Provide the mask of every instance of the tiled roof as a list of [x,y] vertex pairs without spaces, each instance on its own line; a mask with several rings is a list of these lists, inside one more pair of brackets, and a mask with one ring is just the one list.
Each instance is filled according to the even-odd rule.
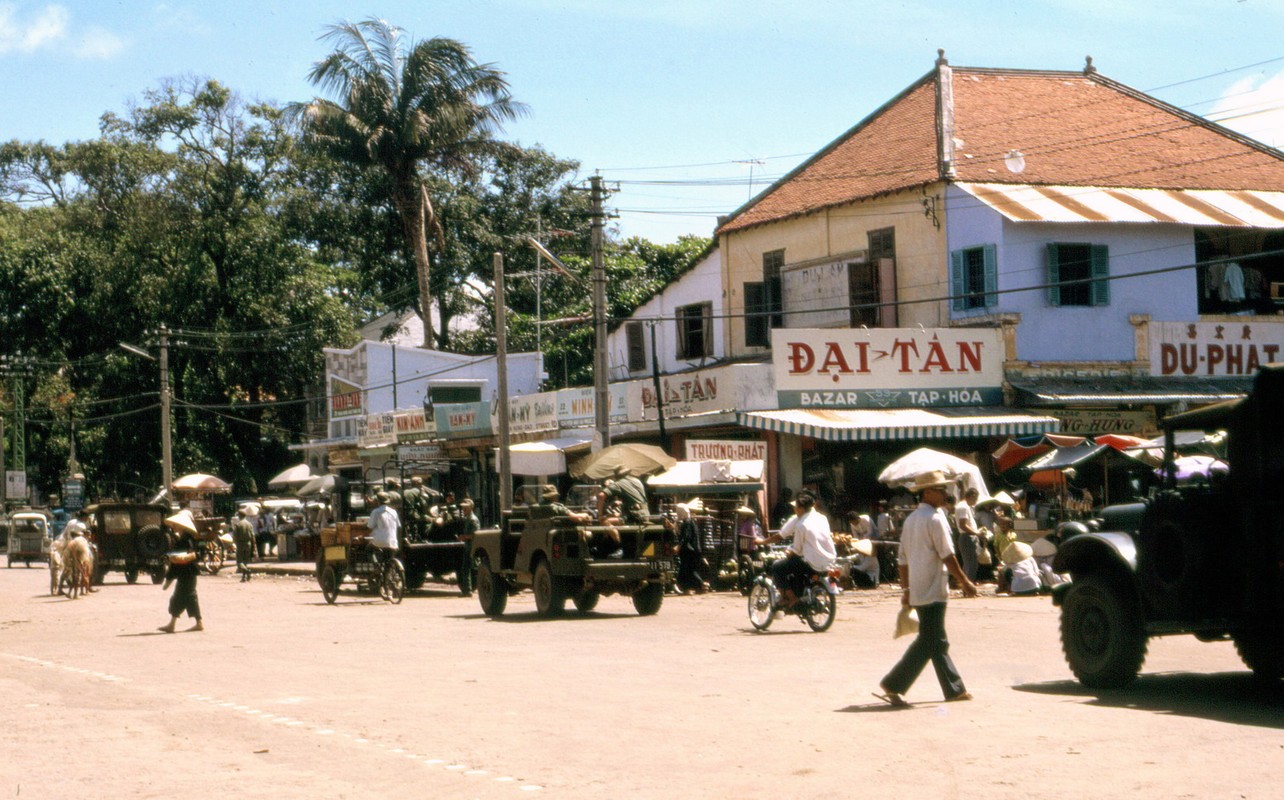
[[[1139,188],[1284,190],[1284,154],[1094,73],[956,68],[952,70],[955,181]],[[719,231],[733,231],[935,181],[939,178],[936,104],[938,70],[934,70],[742,208]],[[1003,159],[1013,149],[1023,154],[1025,166],[1021,173],[1010,172]]]

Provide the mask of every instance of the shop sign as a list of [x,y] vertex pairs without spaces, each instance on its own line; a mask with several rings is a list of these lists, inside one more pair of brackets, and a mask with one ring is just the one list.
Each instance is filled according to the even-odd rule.
[[1284,322],[1205,322],[1193,323],[1171,322],[1151,322],[1149,326],[1151,372],[1155,375],[1178,377],[1222,377],[1251,376],[1263,364],[1278,360],[1284,349]]
[[751,460],[767,460],[767,442],[759,440],[687,440],[685,444],[685,460],[732,460],[736,461]]
[[939,406],[977,406],[1002,404],[1003,356],[1002,330],[990,328],[938,329],[877,328],[873,329],[777,329],[772,331],[773,362],[779,408],[883,408]]
[[361,416],[364,412],[363,393],[360,387],[336,377],[331,377],[330,384],[330,415],[332,419],[357,416]]
[[1156,421],[1153,413],[1144,411],[1130,411],[1099,409],[1040,409],[1061,421],[1061,429],[1058,433],[1085,436],[1114,433],[1144,436],[1157,431]]
[[328,461],[330,465],[348,465],[360,463],[359,453],[356,447],[341,447],[332,449],[328,452]]
[[[557,413],[559,428],[590,427],[595,426],[595,390],[591,387],[576,387],[557,391]],[[609,388],[610,407],[608,413],[608,418],[611,423],[622,423],[628,421],[627,388],[629,384],[611,384]]]
[[[509,397],[509,433],[527,433],[554,430],[558,428],[558,411],[557,392],[547,392],[535,394]],[[491,411],[497,415],[491,424],[494,430],[498,430],[497,405]]]
[[410,443],[429,438],[433,435],[435,428],[422,409],[414,409],[414,410],[394,412],[395,440],[400,443]]
[[67,512],[72,513],[79,511],[84,505],[84,481],[77,478],[68,478],[63,481],[61,494],[62,506]]
[[636,397],[637,420],[654,419],[658,416],[657,398],[662,398],[664,416],[668,418],[718,411],[734,407],[734,371],[728,369],[703,371],[660,377],[660,393],[657,395],[654,379],[629,382],[630,398]]
[[399,445],[396,450],[398,460],[404,462],[435,462],[444,460],[445,456],[441,447],[436,445]]
[[395,443],[396,437],[395,415],[391,412],[383,412],[383,413],[367,415],[363,420],[358,420],[357,435],[359,446],[370,447],[389,445]]
[[487,435],[491,433],[490,401],[469,403],[434,403],[434,415],[437,435],[445,437],[454,437]]

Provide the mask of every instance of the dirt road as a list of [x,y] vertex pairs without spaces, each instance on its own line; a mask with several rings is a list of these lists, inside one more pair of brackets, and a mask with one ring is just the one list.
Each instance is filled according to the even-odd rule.
[[500,621],[480,616],[477,603],[447,588],[411,594],[400,607],[377,602],[346,587],[337,605],[327,606],[312,580],[262,577],[243,585],[227,573],[200,581],[207,631],[160,635],[167,595],[158,586],[124,584],[119,576],[85,599],[49,598],[43,569],[0,570],[0,797],[277,798],[478,797],[638,798],[819,797],[1176,797],[1275,798],[1284,768],[1284,697],[1255,689],[1228,643],[1202,644],[1189,637],[1152,640],[1144,675],[1130,690],[1098,697],[1074,683],[1060,655],[1056,612],[1047,600],[985,597],[951,602],[948,620],[956,661],[977,701],[944,705],[929,669],[910,692],[914,708],[894,711],[869,695],[906,645],[890,637],[898,596],[891,590],[847,593],[831,631],[816,635],[789,617],[762,635],[749,630],[742,598],[734,594],[667,598],[658,616],[639,618],[626,598],[604,598],[596,614],[538,620],[529,593],[515,597]]

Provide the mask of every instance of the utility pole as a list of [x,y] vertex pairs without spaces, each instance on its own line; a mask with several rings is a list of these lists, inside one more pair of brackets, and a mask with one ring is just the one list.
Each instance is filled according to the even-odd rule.
[[169,330],[163,323],[159,329],[159,354],[162,456],[162,471],[163,491],[169,494],[173,482],[171,438],[171,393],[168,362]]
[[605,189],[600,175],[595,175],[590,178],[592,227],[591,232],[592,293],[595,337],[594,350],[594,386],[596,435],[595,440],[595,450],[610,446],[609,415],[609,400],[607,350],[606,279],[604,265]]
[[512,508],[512,488],[509,416],[507,361],[506,305],[504,266],[503,254],[496,252],[493,256],[495,307],[496,363],[497,372],[499,441],[498,453],[500,516]]

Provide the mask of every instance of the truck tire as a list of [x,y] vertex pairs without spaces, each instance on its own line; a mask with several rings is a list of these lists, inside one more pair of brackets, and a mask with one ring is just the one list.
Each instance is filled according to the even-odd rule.
[[[1148,600],[1157,618],[1185,618],[1199,614],[1210,600],[1209,569],[1216,562],[1211,553],[1210,532],[1196,520],[1161,516],[1158,520],[1143,526],[1140,539],[1138,571]],[[1171,508],[1170,513],[1180,514],[1181,508]]]
[[593,611],[596,607],[600,599],[600,592],[593,590],[581,590],[574,595],[573,602],[578,612],[582,614],[587,614]]
[[405,578],[406,588],[409,590],[418,590],[423,586],[427,578],[427,571],[421,568],[413,569],[407,568]]
[[476,580],[476,591],[483,613],[491,617],[499,617],[504,613],[508,597],[508,591],[507,582],[492,571],[488,558],[482,556],[478,565]]
[[1260,681],[1272,683],[1284,678],[1284,635],[1278,631],[1259,629],[1233,633],[1232,637],[1235,647],[1243,662],[1253,673],[1254,677]]
[[566,595],[560,583],[552,574],[547,559],[542,559],[537,565],[534,571],[533,588],[537,609],[541,616],[548,618],[559,616],[563,613],[566,600]]
[[1061,635],[1064,654],[1069,667],[1083,685],[1090,688],[1120,688],[1134,680],[1143,664],[1147,648],[1147,640],[1136,601],[1107,576],[1090,574],[1075,580],[1068,591],[1062,606]]
[[644,616],[654,615],[660,610],[664,596],[664,588],[662,584],[651,583],[632,595],[632,602],[639,615]]

